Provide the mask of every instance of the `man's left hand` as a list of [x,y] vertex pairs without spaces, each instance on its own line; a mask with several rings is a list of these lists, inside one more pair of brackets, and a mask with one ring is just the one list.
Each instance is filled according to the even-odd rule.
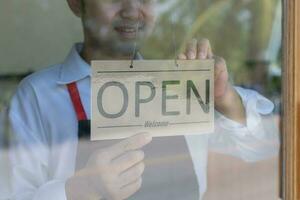
[[185,52],[178,55],[178,59],[182,60],[209,59],[215,59],[214,82],[214,92],[215,106],[216,110],[224,115],[229,118],[238,122],[242,124],[246,124],[246,117],[245,110],[240,97],[228,80],[228,72],[226,62],[222,57],[214,56],[210,43],[208,39],[204,39],[196,40],[198,39],[193,39],[187,43]]

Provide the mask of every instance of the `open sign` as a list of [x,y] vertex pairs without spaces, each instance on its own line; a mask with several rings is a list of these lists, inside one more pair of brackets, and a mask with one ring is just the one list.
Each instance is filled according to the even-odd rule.
[[129,68],[131,61],[96,61],[92,62],[92,103],[91,136],[91,140],[118,139],[128,137],[140,132],[148,132],[155,136],[166,136],[207,133],[212,132],[214,127],[214,101],[213,97],[214,77],[214,60],[190,60],[178,61],[179,66],[174,65],[174,60],[139,60],[134,62],[134,68]]

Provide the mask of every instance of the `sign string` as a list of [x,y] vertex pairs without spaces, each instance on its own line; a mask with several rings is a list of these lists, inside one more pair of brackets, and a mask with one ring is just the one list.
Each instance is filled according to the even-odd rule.
[[[174,17],[173,15],[171,20],[172,32],[172,42],[174,53],[174,58],[175,66],[178,67],[179,67],[177,56],[176,36],[175,27],[175,22]],[[134,42],[134,46],[131,58],[131,61],[130,68],[133,68],[133,63],[136,56],[137,46],[137,40],[140,23],[140,12],[137,13],[139,13],[138,20],[136,26],[136,38]],[[139,1],[142,3],[144,3],[144,0]],[[140,5],[141,7],[140,3],[138,9],[140,9]]]
[[[138,10],[138,20],[136,26],[136,34],[135,38],[136,37],[134,42],[134,46],[131,58],[131,61],[130,68],[133,68],[133,63],[136,56],[137,46],[138,33],[140,24],[140,16],[141,18],[140,13]],[[141,6],[139,2],[139,4],[138,9],[139,11]],[[143,0],[140,2],[143,3]]]
[[174,58],[175,66],[178,67],[179,67],[177,56],[177,52],[176,39],[175,24],[174,16],[173,15],[171,20],[172,22],[172,39],[174,54]]

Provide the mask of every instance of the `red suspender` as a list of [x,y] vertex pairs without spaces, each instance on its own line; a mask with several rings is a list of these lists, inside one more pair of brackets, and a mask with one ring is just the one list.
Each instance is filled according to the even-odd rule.
[[71,83],[67,84],[68,90],[70,96],[76,113],[78,121],[85,120],[87,120],[87,116],[84,109],[79,93],[78,88],[76,82]]

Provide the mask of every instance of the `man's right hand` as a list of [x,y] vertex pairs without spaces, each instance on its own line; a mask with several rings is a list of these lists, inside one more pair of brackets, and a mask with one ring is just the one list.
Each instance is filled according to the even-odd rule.
[[110,200],[119,200],[126,199],[138,191],[142,183],[142,179],[141,177],[144,171],[145,166],[143,161],[144,159],[144,153],[141,148],[152,141],[152,137],[147,134],[143,133],[129,138],[107,148],[96,151],[92,154],[87,163],[85,168],[75,173],[75,175],[69,179],[67,181],[65,186],[67,199],[70,200],[85,199],[90,200],[94,199],[97,200],[101,199]]

